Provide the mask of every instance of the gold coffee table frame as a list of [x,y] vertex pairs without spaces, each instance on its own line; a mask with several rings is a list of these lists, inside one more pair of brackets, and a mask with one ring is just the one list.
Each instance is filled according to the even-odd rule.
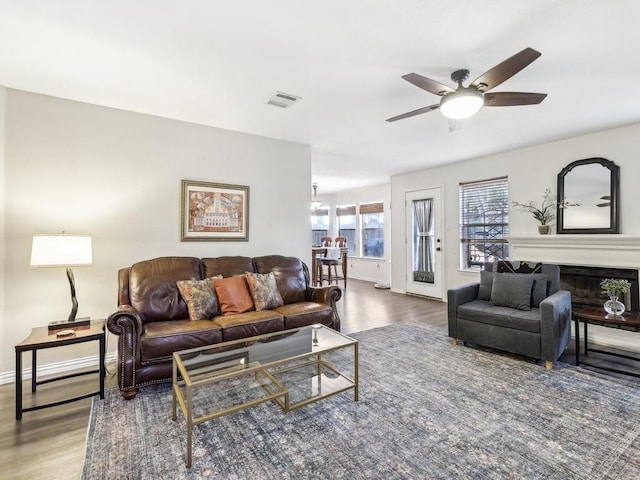
[[[173,356],[172,375],[173,379],[172,410],[172,420],[177,420],[178,403],[186,420],[187,440],[186,466],[190,468],[192,461],[192,426],[272,400],[286,412],[352,389],[354,390],[354,401],[358,401],[358,341],[322,325],[305,327],[197,348],[175,352]],[[260,384],[262,392],[261,396],[194,417],[194,389],[241,377],[247,377]],[[323,356],[327,353],[349,347],[353,348],[353,360],[352,375],[340,370]],[[313,374],[305,376],[312,382],[305,382],[302,389],[282,379],[287,372],[300,370],[313,366]],[[294,388],[302,398],[292,402],[289,388]],[[216,394],[215,389],[211,389],[211,393]]]

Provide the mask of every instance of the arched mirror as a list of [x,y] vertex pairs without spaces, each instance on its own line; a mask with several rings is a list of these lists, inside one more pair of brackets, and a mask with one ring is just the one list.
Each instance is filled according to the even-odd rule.
[[575,161],[566,166],[558,175],[558,183],[557,234],[619,234],[619,167],[609,160],[602,158],[590,158]]

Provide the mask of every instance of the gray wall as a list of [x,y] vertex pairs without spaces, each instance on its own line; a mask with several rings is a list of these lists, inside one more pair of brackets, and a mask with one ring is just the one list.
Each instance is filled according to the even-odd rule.
[[[198,256],[284,254],[310,260],[309,214],[311,167],[309,146],[19,91],[4,88],[0,100],[0,121],[5,120],[3,157],[0,156],[0,181],[4,224],[0,223],[4,260],[2,270],[4,303],[0,315],[0,381],[12,380],[14,365],[14,345],[27,336],[31,328],[66,318],[71,308],[68,283],[63,268],[29,268],[32,235],[36,233],[87,233],[93,236],[93,266],[74,268],[79,306],[78,316],[89,316],[95,319],[106,318],[116,307],[117,269],[137,261],[165,255]],[[179,242],[180,179],[187,179],[245,185],[250,187],[249,242]],[[43,352],[42,364],[55,364],[71,356],[96,355],[95,347],[87,343],[87,348],[75,347],[71,353],[58,349]],[[115,340],[110,338],[109,351],[115,350]]]

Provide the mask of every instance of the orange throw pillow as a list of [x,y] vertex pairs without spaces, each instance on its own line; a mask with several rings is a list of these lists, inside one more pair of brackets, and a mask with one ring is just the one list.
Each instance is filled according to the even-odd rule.
[[242,313],[254,310],[254,304],[248,288],[248,284],[244,275],[213,280],[215,290],[220,304],[222,315],[224,316]]

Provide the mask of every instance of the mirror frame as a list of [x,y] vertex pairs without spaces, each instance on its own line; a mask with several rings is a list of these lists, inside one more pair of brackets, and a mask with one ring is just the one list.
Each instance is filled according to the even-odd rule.
[[[619,167],[612,161],[599,157],[594,157],[575,161],[563,168],[557,177],[557,196],[558,200],[557,211],[557,234],[619,234]],[[563,212],[564,208],[559,207],[564,199],[564,182],[566,175],[576,167],[590,164],[599,164],[610,170],[610,196],[611,198],[609,227],[599,228],[564,228],[563,223]]]

